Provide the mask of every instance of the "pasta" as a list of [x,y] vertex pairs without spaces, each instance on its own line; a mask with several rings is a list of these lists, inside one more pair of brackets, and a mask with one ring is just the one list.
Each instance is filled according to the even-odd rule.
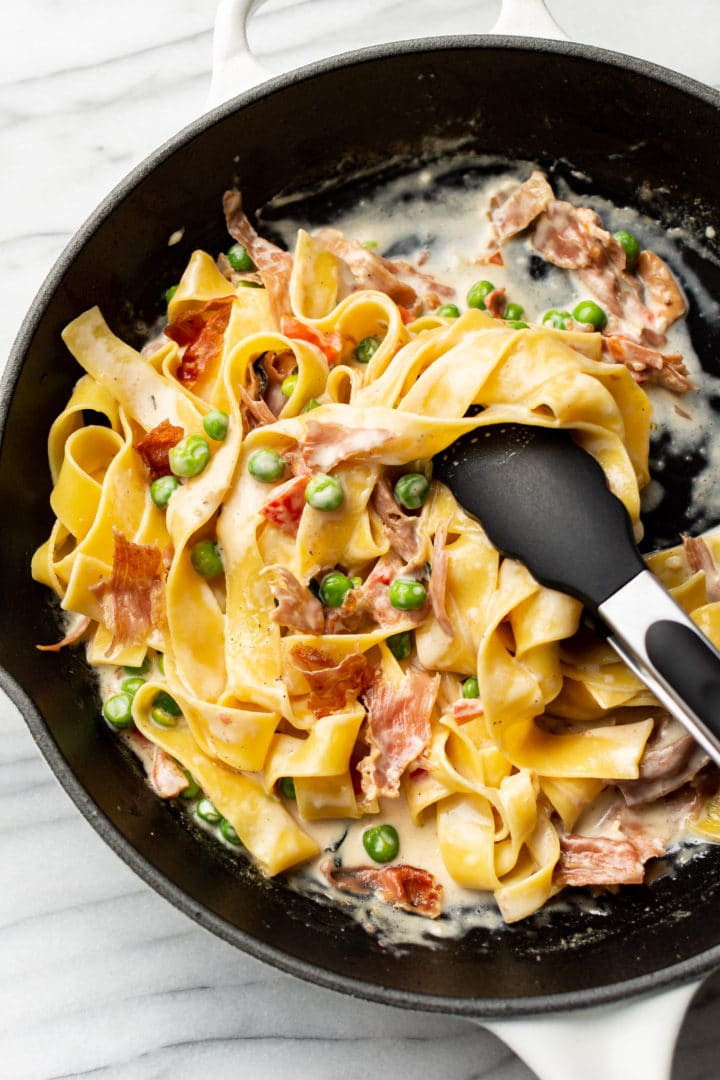
[[[159,794],[200,798],[232,844],[241,844],[263,873],[273,875],[317,861],[329,889],[379,897],[420,914],[439,915],[444,883],[394,854],[359,868],[325,855],[318,823],[342,821],[375,828],[398,799],[439,856],[448,883],[492,895],[507,923],[527,917],[567,884],[594,882],[576,869],[576,823],[620,784],[642,783],[643,765],[664,721],[652,696],[607,648],[582,627],[579,602],[538,585],[522,565],[497,553],[479,525],[431,475],[431,459],[465,431],[506,420],[566,428],[597,459],[640,534],[640,491],[647,483],[651,405],[637,375],[651,350],[611,313],[610,336],[576,320],[563,327],[503,318],[494,293],[457,315],[428,298],[436,283],[419,282],[335,231],[298,232],[293,257],[256,236],[232,192],[225,199],[230,231],[244,242],[250,271],[196,250],[168,304],[166,333],[140,353],[116,337],[96,307],[78,315],[62,336],[84,373],[48,436],[55,527],[33,559],[33,576],[56,592],[110,692],[105,715],[144,756]],[[683,545],[653,557],[651,565],[712,639],[720,643],[720,602],[712,589],[712,559],[720,540],[710,537],[703,568]],[[616,817],[608,841],[633,864],[600,881],[641,881],[644,861],[665,847]],[[502,228],[495,221],[496,258],[527,187],[517,184],[503,200]],[[662,382],[688,381],[680,359],[660,352]],[[608,359],[608,339],[636,354]],[[536,180],[546,217],[555,205]],[[397,496],[398,481],[421,495]],[[523,212],[516,234],[529,227]]]

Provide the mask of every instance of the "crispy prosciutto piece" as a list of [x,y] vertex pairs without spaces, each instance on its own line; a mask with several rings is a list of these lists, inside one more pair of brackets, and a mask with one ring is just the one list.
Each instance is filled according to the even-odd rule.
[[402,611],[393,607],[389,599],[389,586],[396,577],[401,575],[405,568],[403,560],[392,551],[380,557],[361,588],[368,605],[370,613],[379,626],[384,627],[418,625],[424,621],[428,614],[429,602],[414,610]]
[[443,888],[428,871],[405,864],[393,865],[382,868],[363,866],[348,868],[334,866],[331,860],[327,860],[321,868],[329,883],[344,892],[363,897],[375,895],[380,899],[406,911],[431,918],[437,918],[441,913],[442,908]]
[[318,649],[304,644],[299,644],[291,649],[290,656],[295,667],[304,675],[310,686],[311,691],[308,703],[311,710],[319,717],[341,710],[346,707],[348,695],[356,698],[372,683],[374,672],[365,655],[361,653],[352,653],[336,664],[333,657]]
[[324,628],[324,608],[319,599],[306,587],[287,569],[279,565],[272,568],[269,577],[270,588],[277,602],[277,606],[270,617],[279,624],[304,633],[321,634]]
[[159,747],[155,747],[155,754],[150,777],[153,787],[162,798],[171,798],[175,797],[188,787],[189,781],[183,770],[172,757]]
[[643,843],[642,850],[629,839],[615,839],[601,836],[594,837],[569,834],[560,838],[561,855],[554,873],[555,884],[576,886],[599,885],[642,884],[644,877],[644,864],[646,859],[664,854],[665,846],[661,839],[651,843]]
[[421,671],[408,670],[402,684],[397,688],[384,681],[376,680],[366,690],[367,721],[366,740],[370,748],[369,754],[358,763],[365,799],[372,800],[381,796],[395,797],[399,795],[401,777],[406,767],[418,758],[428,745],[431,732],[430,719],[438,692],[440,678]]
[[494,318],[502,318],[506,305],[506,291],[504,287],[494,289],[486,296],[484,301],[487,312]]
[[446,636],[453,637],[454,631],[447,611],[446,602],[448,562],[448,552],[445,546],[450,522],[446,522],[437,528],[433,542],[432,571],[429,584],[429,595],[431,604],[436,620]]
[[108,655],[119,645],[131,644],[145,641],[152,631],[158,628],[164,618],[163,593],[164,563],[162,552],[156,545],[139,545],[129,540],[114,527],[113,565],[110,581],[99,586],[97,592],[105,614],[106,623],[114,631]]
[[267,292],[271,310],[277,326],[281,326],[282,316],[291,314],[289,291],[293,262],[291,254],[278,247],[258,234],[243,211],[240,191],[230,190],[223,195],[223,205],[228,233],[237,241],[243,245],[254,262]]
[[300,521],[305,505],[305,490],[309,481],[309,474],[303,473],[293,477],[274,488],[270,495],[260,508],[261,515],[268,521],[279,528],[288,535],[295,537],[298,531]]
[[309,468],[327,472],[342,462],[368,454],[388,443],[394,436],[391,430],[376,428],[353,428],[330,422],[307,420],[306,433],[300,444],[300,449]]
[[696,777],[698,773],[710,763],[709,755],[696,743],[690,734],[678,738],[674,743],[647,753],[640,765],[640,774],[638,779],[619,782],[617,785],[625,800],[627,806],[632,807],[655,801],[677,791]]
[[708,602],[714,602],[720,599],[720,572],[712,553],[705,540],[701,537],[695,538],[685,535],[682,538],[684,552],[690,570],[695,573],[701,570],[705,573],[706,590]]
[[346,239],[340,231],[332,228],[322,228],[316,235],[315,239],[321,247],[335,255],[346,265],[352,277],[354,289],[370,289],[383,292],[399,305],[412,310],[417,305],[417,294],[413,287],[400,279],[392,262],[378,255],[355,241]]
[[164,331],[165,335],[181,346],[186,346],[181,362],[177,370],[177,379],[186,386],[191,389],[213,365],[221,354],[224,343],[224,334],[230,319],[234,298],[232,294],[224,297],[212,299],[184,314],[182,319],[167,326]]
[[645,306],[653,313],[655,329],[660,333],[664,333],[670,325],[685,314],[686,304],[678,286],[667,264],[654,252],[643,250],[639,255],[635,269],[635,273],[643,287]]
[[241,410],[246,424],[249,429],[271,423],[274,423],[277,418],[263,399],[254,399],[242,386],[238,386],[238,393],[240,398]]
[[135,442],[134,446],[143,459],[149,470],[152,479],[170,474],[169,455],[169,450],[180,442],[184,435],[184,428],[172,424],[166,419]]
[[377,481],[371,497],[371,505],[380,519],[392,550],[406,563],[414,561],[419,557],[421,547],[417,529],[417,518],[405,514],[395,499],[388,479],[382,475]]
[[47,652],[58,652],[64,647],[75,644],[80,640],[91,623],[91,619],[87,616],[77,617],[73,626],[61,640],[55,643],[48,645],[36,645],[36,650]]
[[554,197],[553,191],[544,175],[538,171],[534,171],[526,181],[513,187],[505,187],[492,198],[490,204],[489,217],[492,227],[495,244],[499,247],[506,241],[526,228],[543,212]]
[[603,339],[603,351],[612,361],[624,364],[631,372],[637,382],[651,381],[656,382],[677,393],[683,393],[694,388],[681,354],[664,354],[655,349],[639,344],[626,334],[607,335]]
[[283,334],[292,339],[305,341],[316,346],[324,355],[329,365],[333,364],[341,355],[343,343],[342,335],[336,332],[327,334],[312,326],[296,318],[289,316],[283,316],[281,323],[281,329]]

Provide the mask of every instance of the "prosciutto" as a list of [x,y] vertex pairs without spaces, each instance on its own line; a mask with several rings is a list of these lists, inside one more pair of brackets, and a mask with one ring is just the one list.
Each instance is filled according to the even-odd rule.
[[299,644],[292,649],[290,655],[294,665],[304,676],[310,685],[309,708],[319,717],[341,710],[346,707],[348,697],[357,698],[371,683],[374,677],[374,670],[363,653],[352,653],[345,657],[338,663],[328,654],[309,645]]
[[418,535],[417,518],[405,514],[395,499],[388,479],[383,476],[378,479],[372,493],[371,506],[379,518],[392,550],[405,563],[413,562],[419,558],[422,544]]
[[635,273],[643,288],[645,306],[653,313],[655,329],[663,334],[671,324],[686,314],[686,305],[676,281],[666,263],[654,252],[643,250],[639,255],[635,269]]
[[284,316],[281,325],[282,333],[290,338],[307,342],[313,345],[323,353],[330,366],[341,356],[343,345],[342,335],[336,332],[327,333],[294,317]]
[[543,212],[554,197],[553,191],[545,176],[540,171],[534,171],[526,181],[518,185],[505,187],[490,200],[489,217],[493,232],[494,243],[499,247],[506,241],[526,228]]
[[430,601],[436,620],[445,634],[451,638],[454,634],[454,630],[448,614],[446,605],[448,560],[448,554],[446,546],[447,536],[450,522],[446,522],[438,527],[435,534],[433,543],[432,568],[429,585],[429,593]]
[[413,308],[417,303],[417,293],[413,287],[401,280],[393,263],[355,241],[349,240],[338,230],[331,228],[322,228],[316,235],[315,239],[320,246],[338,257],[348,269],[353,283],[353,290],[371,289],[385,293],[398,305],[405,308]]
[[164,617],[163,594],[164,562],[162,553],[156,545],[140,545],[129,540],[114,527],[113,565],[110,581],[97,587],[96,591],[104,610],[106,624],[113,630],[113,636],[108,652],[109,656],[117,646],[142,642],[159,626]]
[[364,693],[367,710],[366,740],[371,752],[357,764],[363,792],[368,801],[383,796],[396,798],[399,794],[401,777],[406,768],[422,754],[429,742],[431,731],[430,721],[439,686],[440,678],[422,671],[410,670],[406,674],[401,685],[396,687],[387,682],[379,680],[372,683]]
[[570,886],[641,884],[644,879],[644,863],[651,857],[662,855],[665,849],[664,843],[660,840],[642,845],[642,850],[628,838],[616,839],[602,836],[592,837],[570,834],[560,838],[561,855],[554,873],[554,882],[560,886]]
[[706,593],[708,602],[714,602],[720,600],[720,572],[712,553],[706,542],[703,538],[695,538],[685,535],[682,538],[683,548],[689,568],[694,573],[702,570],[705,574]]
[[625,334],[604,336],[603,341],[603,351],[612,361],[624,364],[632,373],[637,382],[654,381],[677,393],[683,393],[694,388],[681,354],[664,354],[657,350],[640,344]]
[[306,432],[299,445],[307,466],[311,469],[318,469],[327,472],[342,462],[370,454],[385,445],[394,438],[394,433],[388,429],[374,428],[353,428],[330,422],[307,420]]
[[91,619],[86,616],[77,616],[76,620],[73,626],[61,640],[55,643],[48,645],[37,645],[35,646],[38,651],[51,652],[58,652],[64,647],[75,644],[81,639],[91,623]]
[[321,634],[324,628],[324,611],[322,603],[286,568],[278,565],[269,569],[269,585],[277,604],[271,615],[272,620],[283,626],[296,630],[302,633]]
[[306,472],[292,477],[276,487],[260,508],[260,514],[268,521],[290,536],[295,537],[298,531],[300,521],[305,505],[305,491],[310,477]]
[[213,367],[222,353],[224,345],[224,335],[230,319],[234,297],[230,295],[208,301],[185,312],[180,320],[167,326],[164,331],[165,335],[185,349],[176,373],[179,381],[190,389]]
[[247,427],[250,431],[253,427],[262,426],[270,423],[274,423],[277,418],[263,399],[254,399],[243,386],[238,386],[238,392],[240,399],[241,407],[241,411]]
[[183,770],[172,757],[159,747],[155,747],[155,752],[150,777],[151,782],[158,795],[163,798],[172,798],[177,796],[188,787],[189,781]]
[[352,868],[336,867],[330,859],[320,867],[329,883],[343,892],[362,897],[376,896],[380,899],[406,911],[434,919],[440,915],[442,908],[443,888],[428,871],[405,864],[393,865],[382,868],[362,866]]
[[226,191],[223,197],[223,205],[228,233],[244,246],[254,263],[266,290],[271,309],[276,325],[280,329],[283,316],[292,314],[289,291],[293,260],[290,254],[258,234],[243,211],[241,194],[237,189]]
[[166,419],[136,441],[134,445],[136,451],[140,454],[148,468],[152,479],[170,474],[169,450],[180,442],[184,435],[184,429],[180,426],[174,425]]

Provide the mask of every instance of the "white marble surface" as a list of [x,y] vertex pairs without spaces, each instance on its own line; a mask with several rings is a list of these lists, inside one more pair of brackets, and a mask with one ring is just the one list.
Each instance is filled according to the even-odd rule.
[[[60,789],[11,704],[0,700],[0,1014],[0,1077],[10,1080],[87,1076],[145,1078],[183,1075],[293,1077],[299,1080],[366,1077],[381,1072],[398,1080],[422,1076],[427,1080],[528,1080],[532,1073],[495,1038],[469,1021],[409,1013],[351,1000],[304,984],[244,956],[201,929],[150,890],[107,849]],[[5,356],[24,312],[55,257],[102,196],[136,163],[203,109],[209,84],[214,0],[123,0],[119,5],[86,0],[4,0],[0,41],[0,235],[3,317],[0,321],[0,358]],[[435,0],[276,0],[254,20],[251,40],[275,71],[347,47],[420,34],[488,31],[499,5],[491,0],[444,0],[441,16]],[[715,0],[691,0],[678,20],[677,0],[607,0],[601,5],[552,0],[552,11],[572,37],[644,56],[720,86],[720,60],[717,50],[720,11]],[[713,1080],[720,1072],[720,976],[714,976],[698,995],[683,1026],[673,1069],[673,1080]]]

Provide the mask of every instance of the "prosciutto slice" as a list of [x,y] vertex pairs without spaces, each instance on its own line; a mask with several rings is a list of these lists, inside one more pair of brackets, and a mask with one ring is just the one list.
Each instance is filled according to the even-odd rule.
[[363,792],[368,801],[382,796],[398,797],[400,789],[400,779],[406,767],[418,758],[428,745],[431,732],[430,720],[438,691],[440,678],[421,671],[409,670],[398,688],[384,681],[374,681],[365,692],[365,701],[368,711],[366,737],[371,752],[357,764]]
[[405,864],[393,865],[382,868],[363,866],[351,868],[335,867],[329,859],[321,868],[329,883],[344,892],[363,897],[375,895],[380,899],[406,911],[431,918],[437,918],[441,913],[442,908],[443,888],[428,871]]
[[525,229],[543,212],[554,197],[553,191],[545,176],[540,171],[534,171],[526,181],[513,187],[505,187],[492,198],[490,203],[489,218],[492,226],[494,242],[499,248],[507,240]]
[[577,886],[600,885],[641,884],[644,879],[644,864],[647,859],[664,853],[665,845],[661,840],[649,844],[645,843],[642,850],[628,839],[614,839],[607,837],[592,837],[570,834],[560,838],[561,853],[554,875],[555,884]]
[[635,269],[635,274],[643,287],[645,304],[654,316],[655,329],[663,334],[670,325],[685,314],[686,304],[672,273],[665,262],[654,252],[643,250],[639,255]]
[[353,428],[330,422],[307,420],[306,433],[299,445],[307,466],[311,469],[318,469],[327,472],[342,462],[368,455],[385,445],[394,438],[394,433],[388,429],[372,428]]
[[148,468],[153,479],[170,474],[169,450],[180,442],[184,435],[184,429],[180,426],[171,424],[167,418],[134,443],[135,449],[140,454]]
[[405,514],[395,499],[389,482],[385,476],[378,478],[371,499],[371,505],[380,520],[393,552],[406,563],[414,562],[420,555],[421,546],[417,529],[417,518]]
[[297,535],[299,524],[305,505],[305,491],[309,481],[309,476],[306,472],[292,477],[275,488],[272,493],[260,508],[261,515],[268,521],[279,528],[288,535],[293,536]]
[[177,796],[188,787],[189,781],[183,770],[172,757],[159,747],[155,747],[154,759],[150,775],[151,782],[158,795],[163,798],[172,798]]
[[293,262],[291,254],[259,235],[253,227],[242,209],[242,200],[240,192],[234,189],[226,192],[223,197],[223,205],[228,233],[237,241],[243,245],[254,262],[268,295],[271,310],[278,329],[281,325],[283,316],[292,314],[289,291]]
[[626,334],[604,336],[603,341],[603,351],[615,362],[622,363],[630,370],[637,382],[651,381],[656,382],[677,393],[683,393],[694,388],[681,354],[664,354],[657,350],[640,344]]
[[154,629],[158,627],[164,617],[163,593],[164,562],[161,550],[156,545],[140,545],[128,540],[119,530],[114,529],[113,565],[110,581],[99,586],[96,591],[104,610],[106,623],[113,631],[113,637],[108,652],[109,656],[118,645],[134,644],[145,641]]
[[453,627],[448,614],[446,604],[448,561],[448,553],[446,547],[447,535],[450,523],[446,522],[437,528],[433,543],[432,570],[429,586],[429,595],[431,604],[436,620],[445,634],[451,638],[454,634]]
[[682,539],[684,552],[690,569],[693,573],[703,570],[705,574],[706,593],[708,602],[714,602],[720,599],[720,572],[712,553],[706,542],[702,537],[694,538],[684,535]]
[[268,573],[270,587],[277,604],[271,615],[272,620],[284,626],[302,633],[321,634],[324,629],[324,611],[322,603],[286,568],[278,565],[271,568]]
[[355,241],[349,240],[338,230],[330,228],[323,228],[317,233],[315,238],[319,246],[337,256],[348,268],[353,282],[353,288],[358,290],[367,289],[375,290],[385,293],[398,305],[405,308],[413,308],[417,302],[417,294],[413,287],[400,279],[393,263]]
[[342,659],[339,663],[335,663],[333,657],[311,646],[300,644],[292,649],[290,654],[294,665],[305,677],[310,685],[311,691],[308,703],[311,710],[319,717],[338,711],[346,707],[348,695],[357,698],[372,682],[374,675],[373,669],[363,653],[352,653]]

